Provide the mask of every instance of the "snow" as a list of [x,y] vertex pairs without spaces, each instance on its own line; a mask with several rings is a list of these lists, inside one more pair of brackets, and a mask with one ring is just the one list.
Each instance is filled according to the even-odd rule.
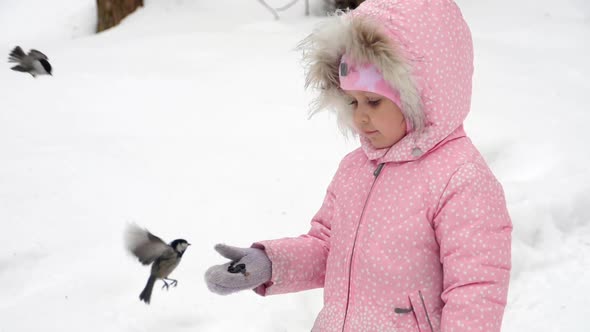
[[[13,47],[36,48],[50,56],[55,76],[34,78],[5,68],[0,77],[0,332],[25,331],[290,331],[309,331],[322,304],[322,290],[262,298],[249,291],[224,297],[209,293],[202,278],[206,268],[224,260],[211,249],[218,241],[244,247],[257,240],[304,234],[343,155],[357,146],[356,141],[342,138],[331,115],[323,113],[309,120],[306,111],[311,95],[303,89],[303,74],[295,46],[322,18],[304,18],[302,2],[283,14],[280,22],[255,1],[230,1],[146,0],[146,6],[124,20],[119,27],[94,36],[95,10],[93,0],[8,0],[0,3],[0,53],[7,54]],[[590,200],[589,105],[590,5],[586,0],[552,1],[517,0],[476,1],[460,0],[461,7],[474,35],[476,62],[472,110],[465,127],[504,186],[514,226],[513,273],[503,331],[588,331],[590,310]],[[193,244],[172,276],[180,281],[178,287],[167,292],[156,287],[150,307],[137,300],[150,272],[127,255],[122,242],[124,226],[134,221],[168,241],[181,236]]]

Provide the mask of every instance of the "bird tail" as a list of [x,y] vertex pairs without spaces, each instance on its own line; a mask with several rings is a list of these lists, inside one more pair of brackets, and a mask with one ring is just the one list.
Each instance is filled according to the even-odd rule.
[[13,62],[17,63],[25,57],[26,55],[25,53],[20,46],[16,46],[11,52],[9,55],[9,62]]
[[153,288],[156,280],[156,276],[150,276],[145,287],[139,296],[140,300],[144,301],[147,304],[151,303],[150,302],[151,297]]

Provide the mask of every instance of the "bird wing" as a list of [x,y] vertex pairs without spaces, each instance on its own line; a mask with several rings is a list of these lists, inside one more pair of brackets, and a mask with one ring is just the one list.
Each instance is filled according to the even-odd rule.
[[34,49],[31,49],[28,54],[28,56],[31,56],[37,59],[43,59],[48,60],[48,58],[46,55],[39,51]]
[[175,259],[178,258],[178,254],[172,247],[168,246],[168,249],[161,254],[160,259],[161,260]]
[[137,257],[142,264],[146,265],[150,264],[163,254],[173,249],[163,241],[163,240],[149,232],[147,229],[141,228],[134,224],[128,226],[126,233],[126,244],[127,248],[133,255]]
[[18,65],[11,68],[11,69],[15,71],[24,72],[28,72],[27,68],[22,67],[24,66]]

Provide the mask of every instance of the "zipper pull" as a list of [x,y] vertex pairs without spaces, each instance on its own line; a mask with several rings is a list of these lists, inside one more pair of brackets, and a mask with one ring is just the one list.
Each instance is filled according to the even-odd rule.
[[412,312],[413,312],[413,307],[409,307],[411,308],[395,308],[394,311],[397,314],[406,314]]
[[374,174],[375,178],[376,176],[377,178],[380,173],[384,165],[384,163],[380,163],[376,169],[373,174]]

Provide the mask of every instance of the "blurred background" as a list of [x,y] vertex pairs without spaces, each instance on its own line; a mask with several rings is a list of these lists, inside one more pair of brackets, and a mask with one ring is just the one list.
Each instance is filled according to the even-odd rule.
[[[42,51],[53,65],[53,76],[36,77],[10,70],[9,62],[0,71],[0,332],[37,331],[309,331],[322,305],[322,290],[262,298],[249,291],[225,297],[209,293],[202,278],[207,267],[224,261],[212,249],[216,242],[248,247],[253,241],[305,234],[341,158],[359,145],[355,139],[343,139],[331,114],[320,114],[309,119],[306,112],[313,95],[303,89],[304,77],[296,45],[334,9],[358,5],[355,1],[291,0],[96,0],[0,0],[0,53],[7,55],[15,46]],[[512,279],[503,331],[588,331],[590,284],[590,142],[588,93],[590,89],[590,2],[583,0],[457,0],[473,33],[476,56],[472,110],[464,126],[504,186],[514,226]],[[167,241],[183,236],[193,244],[172,276],[180,285],[167,292],[156,287],[150,307],[137,299],[150,272],[128,255],[123,246],[123,228],[134,221]]]

